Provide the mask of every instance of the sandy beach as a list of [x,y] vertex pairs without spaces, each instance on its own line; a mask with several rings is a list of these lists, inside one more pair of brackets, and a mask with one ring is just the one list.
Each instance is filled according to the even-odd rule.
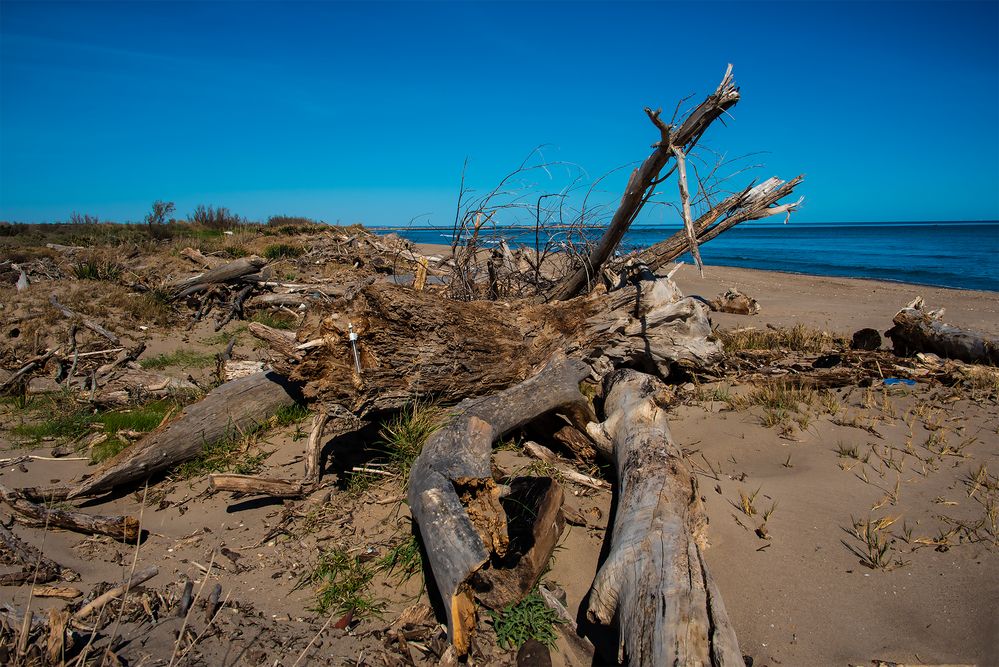
[[[898,387],[877,383],[809,393],[773,424],[767,410],[749,400],[755,387],[733,375],[673,386],[669,427],[695,475],[708,518],[706,558],[745,655],[756,665],[869,665],[879,660],[909,664],[999,664],[999,562],[994,524],[999,445],[998,396],[929,383]],[[334,444],[327,474],[335,483],[311,509],[276,499],[252,499],[209,491],[205,475],[171,476],[148,489],[156,500],[142,504],[142,491],[73,504],[87,511],[140,516],[150,533],[135,557],[134,545],[59,531],[45,533],[15,525],[12,531],[81,575],[80,590],[126,577],[133,559],[159,565],[159,574],[146,584],[171,601],[183,580],[218,582],[233,604],[197,651],[204,664],[251,664],[308,655],[314,663],[384,654],[383,635],[402,611],[430,602],[419,576],[400,580],[395,573],[379,570],[370,582],[370,595],[384,604],[380,613],[338,630],[321,630],[325,619],[314,611],[315,589],[301,575],[315,566],[316,554],[336,544],[378,560],[405,542],[410,515],[396,482],[377,479],[361,489],[349,485],[351,467],[371,460],[358,439]],[[712,313],[717,330],[804,326],[847,337],[864,326],[886,331],[895,312],[918,295],[932,308],[944,307],[949,323],[999,334],[999,293],[952,290],[912,285],[709,266],[703,279],[687,266],[675,277],[683,293],[710,299],[731,287],[759,300],[761,312],[753,316]],[[598,650],[591,661],[561,638],[552,659],[559,665],[607,664],[615,652],[614,638],[585,622],[585,599],[605,549],[613,492],[566,482],[566,506],[575,518],[565,529],[544,582],[565,592],[567,606]],[[0,483],[15,488],[61,483],[93,471],[86,460],[45,460],[56,441],[28,443],[16,427],[46,416],[41,395],[25,408],[5,403],[0,432],[6,459]],[[227,341],[203,321],[183,332],[171,324],[152,324],[139,335],[131,320],[120,328],[147,341],[149,356],[187,353],[211,359]],[[271,478],[295,478],[302,463],[302,441],[310,425],[303,416],[267,430],[246,453],[268,452],[257,472]],[[150,625],[140,609],[123,624],[139,641],[125,651],[133,658],[170,655],[181,618],[171,617]],[[45,283],[38,294],[24,296],[4,286],[6,331],[15,317],[48,309]],[[501,446],[494,455],[495,476],[534,470],[538,464],[515,446]],[[233,322],[235,359],[267,361],[269,352]],[[476,664],[513,664],[513,655],[487,643],[488,615],[480,615],[483,650]],[[878,566],[863,563],[869,546],[858,537],[870,526],[886,546]],[[190,364],[165,367],[167,375],[204,382],[214,369]],[[0,603],[23,609],[29,596],[26,587],[0,586]],[[92,290],[76,288],[59,293],[66,305],[83,310],[94,298]],[[32,598],[33,609],[62,608],[67,604],[54,598]],[[158,265],[180,273],[193,269],[172,255]],[[437,664],[432,653],[413,652],[415,664]],[[602,466],[583,471],[613,480],[613,472]],[[255,253],[268,240],[243,241]],[[428,255],[442,252],[442,247],[421,247]],[[377,439],[377,425],[363,436]]]

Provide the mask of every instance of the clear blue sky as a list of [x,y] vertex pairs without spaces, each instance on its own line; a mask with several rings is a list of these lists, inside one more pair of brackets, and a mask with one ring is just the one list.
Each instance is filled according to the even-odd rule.
[[[799,222],[999,219],[999,3],[819,3],[338,3],[22,3],[1,1],[0,15],[0,220],[65,221],[73,210],[119,221],[140,220],[154,199],[173,200],[181,217],[199,203],[221,205],[256,220],[279,213],[370,224],[399,224],[426,212],[422,220],[444,225],[452,217],[463,161],[469,159],[467,181],[479,190],[490,188],[538,144],[547,144],[545,159],[577,163],[593,177],[645,156],[656,135],[641,109],[647,105],[671,110],[679,98],[695,92],[694,103],[715,87],[729,61],[744,95],[726,125],[712,127],[705,143],[732,156],[760,150],[767,168],[735,178],[734,187],[755,177],[807,175]],[[617,200],[626,170],[605,180],[607,201]]]

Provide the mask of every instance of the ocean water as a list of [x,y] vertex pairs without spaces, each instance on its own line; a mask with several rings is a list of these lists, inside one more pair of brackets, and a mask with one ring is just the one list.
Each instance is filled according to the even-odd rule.
[[[953,288],[999,291],[999,222],[810,224],[792,222],[788,224],[748,223],[732,228],[699,248],[706,264],[762,269],[803,274],[878,279]],[[649,246],[675,233],[679,227],[636,226],[627,233],[622,243],[621,251]],[[431,243],[451,243],[449,230],[400,228],[393,231],[416,242]],[[533,244],[533,232],[510,230],[504,233],[510,243]],[[593,236],[598,237],[601,230],[593,230]],[[690,263],[688,255],[680,258]]]

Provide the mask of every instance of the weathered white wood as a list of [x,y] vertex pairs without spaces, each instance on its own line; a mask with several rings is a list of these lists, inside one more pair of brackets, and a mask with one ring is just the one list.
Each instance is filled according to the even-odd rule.
[[886,336],[892,340],[894,350],[903,355],[909,355],[921,352],[930,352],[944,357],[972,363],[999,366],[999,338],[982,333],[960,328],[943,322],[943,309],[935,310],[926,309],[922,297],[918,297],[895,315],[893,327],[886,332]]
[[619,630],[619,661],[627,657],[628,665],[744,666],[736,637],[702,556],[705,522],[695,482],[670,434],[665,411],[658,402],[666,387],[654,377],[632,370],[619,370],[606,379],[605,421],[588,429],[595,436],[613,443],[618,482],[618,496],[609,555],[597,574],[591,592],[587,615],[591,620],[608,626],[616,619]]

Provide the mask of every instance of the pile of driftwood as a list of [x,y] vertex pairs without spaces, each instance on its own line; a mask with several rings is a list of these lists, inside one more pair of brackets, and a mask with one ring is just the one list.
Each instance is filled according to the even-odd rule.
[[[377,238],[365,232],[350,235],[329,233],[324,235],[305,253],[292,259],[277,259],[271,262],[255,255],[228,262],[219,258],[205,255],[193,248],[185,248],[180,254],[205,270],[200,274],[172,283],[166,287],[171,301],[185,303],[194,313],[189,329],[216,310],[214,328],[217,332],[234,319],[244,319],[246,311],[259,309],[281,311],[296,318],[315,304],[328,303],[350,295],[363,286],[379,279],[396,284],[409,284],[420,290],[426,285],[430,263],[441,264],[441,258],[426,258],[417,254],[410,243],[396,236]],[[350,267],[349,279],[344,280],[338,277],[303,282],[283,280],[275,275],[277,266],[289,262],[299,265],[342,265]]]
[[[4,490],[2,499],[23,515],[37,498],[77,498],[134,486],[192,457],[236,427],[264,420],[282,406],[306,401],[315,411],[301,479],[270,479],[232,475],[213,476],[213,488],[301,499],[322,485],[324,444],[417,399],[431,398],[453,406],[449,422],[432,436],[412,468],[407,500],[426,553],[427,576],[432,578],[446,617],[449,638],[458,656],[469,652],[479,605],[497,608],[520,600],[536,585],[562,530],[561,490],[555,478],[495,481],[491,461],[492,444],[510,431],[543,422],[558,424],[558,440],[584,459],[602,455],[615,468],[617,501],[608,555],[595,579],[587,613],[592,622],[619,627],[619,658],[636,665],[698,664],[741,665],[743,661],[734,632],[704,560],[705,522],[695,481],[666,425],[666,383],[710,372],[723,358],[722,344],[713,333],[705,302],[683,295],[662,268],[688,250],[700,264],[697,246],[740,222],[793,211],[798,203],[780,203],[802,179],[772,180],[736,192],[694,218],[686,158],[711,124],[740,100],[729,70],[716,90],[677,124],[665,123],[658,111],[646,110],[659,135],[651,153],[633,173],[603,239],[553,281],[550,273],[526,298],[502,299],[495,285],[517,272],[517,280],[530,280],[515,254],[470,253],[458,260],[422,257],[410,248],[377,248],[378,241],[334,242],[297,261],[336,261],[354,268],[349,280],[302,284],[275,280],[260,257],[247,257],[219,265],[193,251],[185,253],[206,271],[170,286],[171,299],[189,302],[196,321],[217,310],[219,328],[251,306],[287,308],[301,320],[296,334],[254,324],[250,331],[269,346],[274,367],[223,384],[77,483],[56,489]],[[673,237],[626,259],[613,257],[622,237],[647,201],[675,173],[685,229]],[[895,343],[922,347],[928,340],[953,341],[955,334],[926,318],[898,314]],[[445,298],[446,278],[427,288],[434,273],[445,276],[482,277],[457,299]],[[995,341],[962,339],[962,348],[994,354]],[[394,253],[402,269],[378,270],[386,252]],[[376,275],[411,275],[404,286]],[[530,505],[532,521],[509,509]],[[358,270],[366,266],[373,272],[359,278]],[[59,577],[57,564],[45,570]],[[484,271],[467,270],[480,261]]]

